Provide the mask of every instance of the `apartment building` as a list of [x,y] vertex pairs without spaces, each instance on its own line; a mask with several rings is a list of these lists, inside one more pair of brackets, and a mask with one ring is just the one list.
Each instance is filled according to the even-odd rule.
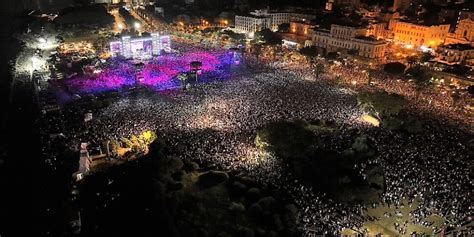
[[363,27],[357,27],[338,25],[332,24],[330,30],[320,29],[316,29],[312,31],[312,45],[324,49],[328,52],[343,51],[354,51],[359,56],[371,59],[383,58],[385,54],[386,42],[382,40],[378,40],[374,37],[366,37],[367,29]]
[[392,20],[389,27],[392,31],[394,36],[394,41],[412,45],[415,47],[423,46],[435,48],[441,44],[443,44],[448,34],[450,26],[449,24],[429,25],[418,24],[409,22],[405,22],[397,20]]

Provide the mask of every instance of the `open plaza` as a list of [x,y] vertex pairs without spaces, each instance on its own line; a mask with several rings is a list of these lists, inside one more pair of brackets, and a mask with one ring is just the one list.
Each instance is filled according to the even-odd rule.
[[[406,234],[407,229],[428,234],[437,233],[448,226],[459,227],[472,215],[469,198],[469,157],[459,142],[467,139],[467,134],[441,121],[426,124],[422,133],[410,136],[397,134],[366,122],[362,119],[366,112],[358,104],[356,97],[364,82],[365,76],[346,78],[347,85],[336,82],[331,74],[315,75],[306,63],[298,64],[283,61],[271,63],[251,56],[244,56],[237,50],[206,49],[177,40],[173,44],[173,52],[142,61],[111,58],[97,66],[99,73],[69,78],[53,83],[49,90],[63,105],[61,117],[52,118],[46,115],[42,123],[61,123],[61,132],[68,140],[62,147],[55,147],[53,138],[44,142],[58,151],[78,152],[80,143],[87,142],[90,148],[105,149],[103,144],[108,141],[118,141],[150,131],[156,131],[158,138],[165,141],[175,156],[228,171],[244,173],[268,185],[273,185],[291,196],[301,212],[302,227],[308,230],[335,234],[350,230],[362,233],[376,234],[380,232]],[[254,143],[257,130],[269,122],[281,120],[333,121],[344,135],[338,139],[349,140],[353,134],[366,134],[375,142],[378,152],[377,158],[368,162],[384,166],[386,188],[378,203],[368,206],[358,205],[348,206],[337,203],[313,188],[300,182],[276,159],[270,154],[264,154],[256,148]],[[416,207],[402,213],[412,217],[403,223],[387,217],[399,212],[381,211],[374,207],[398,207],[416,199]],[[185,84],[178,78],[181,72],[191,71],[190,63],[196,61],[203,62],[199,69]],[[441,221],[431,222],[432,215],[436,215]],[[443,141],[436,138],[450,136],[451,140]],[[88,112],[92,115],[86,122],[83,118]],[[365,165],[361,164],[356,169],[363,171]],[[379,84],[384,85],[383,79],[377,78]],[[344,73],[346,69],[338,69]]]

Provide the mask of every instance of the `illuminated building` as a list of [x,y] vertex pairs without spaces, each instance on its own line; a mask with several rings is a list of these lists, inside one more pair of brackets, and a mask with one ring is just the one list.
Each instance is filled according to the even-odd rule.
[[439,47],[436,52],[437,56],[436,57],[436,61],[451,65],[456,64],[464,64],[473,67],[474,65],[474,47],[468,44],[450,44],[448,45],[444,45]]
[[324,49],[328,52],[347,51],[351,50],[356,52],[356,54],[362,57],[373,59],[378,58],[383,58],[385,54],[386,42],[382,40],[377,40],[375,37],[366,37],[367,29],[362,27],[356,27],[337,25],[332,24],[330,31],[322,29],[316,29],[312,31],[312,45]]
[[461,20],[460,20],[458,24],[454,33],[452,33],[448,34],[445,44],[474,44],[474,21],[468,18],[465,19]]
[[315,16],[310,14],[299,13],[293,12],[278,12],[266,10],[256,10],[252,12],[251,11],[249,16],[235,16],[235,29],[243,31],[247,33],[254,32],[258,31],[262,29],[270,29],[274,31],[278,31],[278,26],[284,23],[289,23],[292,21],[308,21],[315,18]]
[[271,12],[267,10],[256,10],[252,12],[250,12],[250,15],[270,18],[270,23],[271,25],[269,29],[274,30],[278,30],[278,25],[285,23],[289,23],[291,18],[291,13],[287,12]]
[[252,12],[250,12],[251,15],[263,17],[269,17],[271,21],[271,25],[270,29],[274,31],[278,30],[278,26],[281,24],[285,23],[289,23],[292,21],[307,21],[315,18],[315,16],[310,14],[306,14],[293,12],[281,12],[265,10],[256,10]]
[[391,31],[387,29],[388,24],[385,22],[373,22],[375,23],[370,23],[368,28],[367,31],[367,35],[369,36],[373,36],[379,39],[386,39],[391,38]]
[[161,35],[157,33],[152,33],[150,37],[131,38],[130,36],[123,36],[120,41],[114,41],[110,42],[110,51],[114,57],[115,56],[120,55],[126,58],[150,58],[153,56],[160,55],[162,51],[169,52],[171,51],[171,44],[169,35]]
[[246,32],[247,33],[251,33],[262,30],[263,29],[270,29],[271,25],[271,18],[267,17],[255,16],[235,16],[235,28],[240,31]]
[[406,22],[395,20],[391,20],[389,29],[390,27],[394,35],[394,41],[411,45],[415,47],[423,46],[432,47],[436,47],[443,43],[449,31],[449,24],[431,25],[425,25]]
[[365,36],[367,33],[367,28],[363,27],[355,26],[350,26],[338,25],[335,24],[331,25],[330,33],[333,38],[343,39],[348,40],[357,36]]
[[308,23],[310,22],[300,21],[292,21],[290,24],[290,32],[297,35],[306,36],[310,34],[310,28],[314,27],[315,25]]
[[456,38],[461,38],[465,39],[470,42],[474,42],[474,21],[468,18],[461,20],[457,26],[455,33]]

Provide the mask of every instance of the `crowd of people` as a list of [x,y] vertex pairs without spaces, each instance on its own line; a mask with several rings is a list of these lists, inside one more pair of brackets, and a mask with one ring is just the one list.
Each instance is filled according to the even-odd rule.
[[390,75],[382,70],[374,70],[369,66],[360,66],[350,67],[342,65],[328,65],[328,72],[334,75],[339,75],[346,83],[351,85],[356,88],[368,88],[369,76],[371,83],[376,84],[373,88],[396,94],[402,95],[410,101],[409,105],[413,111],[418,110],[425,114],[435,115],[445,123],[457,123],[460,125],[472,124],[473,119],[469,112],[464,110],[465,106],[469,104],[468,95],[457,100],[450,95],[457,92],[448,90],[431,88],[432,87],[423,88],[417,87],[414,82],[408,82],[405,80],[401,80],[399,76]]
[[[78,147],[81,142],[100,144],[105,141],[118,140],[147,131],[158,131],[159,138],[164,140],[173,154],[181,158],[198,161],[203,165],[221,168],[225,170],[242,172],[262,182],[274,186],[290,195],[300,209],[302,226],[306,229],[324,233],[338,234],[346,227],[364,233],[360,228],[367,219],[363,216],[368,208],[361,205],[346,206],[332,200],[323,193],[295,178],[284,165],[271,155],[255,148],[254,141],[258,129],[271,121],[300,119],[308,121],[321,120],[331,120],[342,130],[340,139],[353,139],[354,131],[369,136],[377,148],[378,154],[371,162],[384,167],[386,188],[379,205],[402,205],[402,199],[420,200],[417,209],[409,214],[420,224],[430,225],[423,219],[431,214],[438,214],[446,219],[446,225],[458,226],[472,217],[473,211],[469,198],[472,193],[472,184],[469,176],[472,163],[464,146],[465,133],[448,126],[436,129],[429,124],[419,135],[398,134],[364,123],[360,118],[365,112],[358,105],[355,90],[334,84],[330,79],[335,70],[350,80],[364,80],[358,69],[327,66],[326,74],[316,76],[307,66],[296,63],[290,65],[283,62],[267,64],[260,59],[250,57],[232,75],[230,79],[195,84],[189,91],[175,90],[159,93],[148,91],[135,91],[125,92],[113,99],[109,105],[94,109],[84,105],[70,106],[64,112],[65,134],[69,142],[68,147]],[[93,120],[86,122],[81,121],[84,113],[93,112]],[[179,52],[196,50],[189,46],[176,45]],[[406,90],[402,87],[387,83],[386,90]],[[438,103],[438,98],[433,98],[433,103]],[[396,228],[403,234],[404,228]],[[440,105],[433,108],[445,108]]]

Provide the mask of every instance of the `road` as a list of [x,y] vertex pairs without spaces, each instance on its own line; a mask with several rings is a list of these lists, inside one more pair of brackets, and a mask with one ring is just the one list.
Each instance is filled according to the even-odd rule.
[[115,21],[113,28],[113,31],[116,33],[121,33],[122,29],[124,29],[128,28],[128,27],[125,20],[120,14],[118,11],[118,9],[114,9],[109,12],[114,17]]
[[153,32],[155,31],[155,27],[151,24],[148,22],[138,14],[134,11],[136,10],[131,10],[130,13],[134,18],[139,20],[141,25],[141,28],[138,30],[141,32],[145,31],[148,32]]

